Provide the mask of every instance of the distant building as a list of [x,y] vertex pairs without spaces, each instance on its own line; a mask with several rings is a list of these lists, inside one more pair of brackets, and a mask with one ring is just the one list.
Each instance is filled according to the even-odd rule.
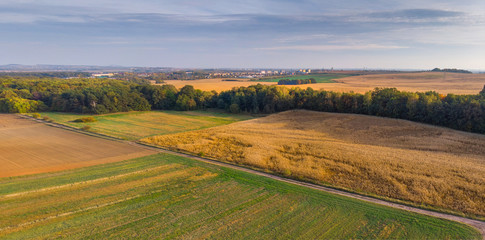
[[299,70],[298,71],[298,72],[303,74],[307,74],[311,73],[311,69],[301,69]]
[[91,76],[95,78],[110,78],[114,76],[114,73],[98,73],[96,74],[92,74]]

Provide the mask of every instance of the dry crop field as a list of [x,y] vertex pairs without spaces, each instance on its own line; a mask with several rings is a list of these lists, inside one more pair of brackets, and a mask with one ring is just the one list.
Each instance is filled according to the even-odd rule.
[[444,73],[440,72],[424,72],[420,73],[409,73],[389,74],[367,75],[354,76],[335,80],[342,84],[331,84],[331,86],[322,86],[325,90],[342,91],[348,92],[351,91],[363,93],[373,89],[376,87],[394,87],[402,91],[418,92],[435,91],[444,94],[452,93],[455,94],[478,94],[483,88],[485,84],[485,74]]
[[122,143],[91,137],[81,134],[47,126],[44,124],[25,119],[13,114],[0,114],[0,177],[6,177],[45,172],[55,171],[129,159],[153,154],[155,152],[143,148]]
[[[58,123],[80,128],[84,126],[90,126],[92,131],[98,132],[115,137],[131,140],[136,140],[147,136],[167,134],[195,130],[222,125],[253,118],[249,115],[241,114],[230,114],[206,111],[188,111],[184,112],[178,111],[144,111],[140,112],[134,112],[116,113],[101,115],[83,115],[72,113],[60,113],[56,112],[42,113],[41,116],[46,116]],[[83,117],[93,117],[97,120],[96,122],[82,123],[72,122]]]
[[330,194],[230,169],[223,168],[168,154],[158,154],[136,159],[61,172],[0,179],[0,239],[47,239],[58,238],[81,239],[292,239],[448,239],[480,239],[480,234],[469,226],[449,221],[416,214]]
[[187,85],[192,85],[196,89],[198,89],[206,91],[210,91],[214,90],[218,92],[229,90],[235,87],[247,87],[253,85],[259,84],[268,85],[277,85],[273,82],[256,82],[242,79],[239,81],[222,81],[225,79],[219,78],[214,79],[209,79],[187,80],[165,80],[165,84],[175,85],[174,86],[179,89]]
[[340,114],[295,110],[272,115],[266,117],[203,130],[147,138],[142,141],[170,148],[188,151],[195,154],[275,172],[290,177],[309,180],[368,194],[403,200],[419,205],[462,213],[484,219],[485,213],[485,136],[473,134],[401,120],[349,114]]
[[[478,94],[483,88],[485,84],[485,74],[471,74],[451,73],[429,72],[424,72],[420,73],[379,74],[354,76],[333,80],[338,83],[326,83],[308,84],[297,86],[303,88],[311,87],[316,90],[322,89],[339,92],[348,92],[352,91],[360,93],[364,93],[377,87],[394,87],[402,91],[416,92],[435,91],[444,94],[452,93],[457,94]],[[188,85],[192,85],[197,89],[209,91],[214,90],[218,92],[232,89],[234,87],[248,86],[257,84],[274,85],[278,83],[264,82],[242,81],[222,81],[222,79],[203,79],[199,80],[190,80],[186,81],[176,80],[169,80],[165,83],[171,84],[178,88]],[[296,86],[286,85],[290,89]]]

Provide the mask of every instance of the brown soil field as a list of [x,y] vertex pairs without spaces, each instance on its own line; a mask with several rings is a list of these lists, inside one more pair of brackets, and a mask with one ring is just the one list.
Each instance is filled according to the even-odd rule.
[[[478,94],[483,88],[485,84],[485,74],[438,73],[434,72],[424,72],[420,73],[379,74],[355,76],[333,80],[338,83],[322,83],[299,85],[300,89],[310,87],[317,90],[322,89],[340,92],[348,92],[352,91],[360,93],[364,93],[377,87],[394,87],[402,91],[420,92],[431,91],[436,91],[443,94],[453,93],[456,94]],[[178,88],[188,85],[192,85],[197,89],[208,91],[215,90],[219,92],[232,89],[233,87],[248,86],[257,84],[272,85],[276,85],[276,83],[266,82],[256,82],[244,80],[238,81],[222,81],[222,79],[203,79],[199,80],[189,80],[185,81],[179,80],[169,80],[165,83],[171,84]],[[296,86],[286,86],[291,88]]]
[[473,134],[401,120],[349,114],[326,113],[298,110],[271,115],[267,117],[196,131],[147,138],[142,141],[163,146],[172,149],[179,149],[229,162],[250,166],[281,174],[290,177],[338,187],[367,194],[402,200],[417,205],[463,213],[482,218],[485,214],[485,135]]
[[94,137],[52,127],[26,119],[20,117],[12,114],[0,114],[0,166],[0,177],[8,177],[70,169],[123,160],[154,154],[155,151],[145,149],[141,147]]

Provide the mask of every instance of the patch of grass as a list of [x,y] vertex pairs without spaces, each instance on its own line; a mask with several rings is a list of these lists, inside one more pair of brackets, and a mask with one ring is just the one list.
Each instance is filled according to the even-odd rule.
[[316,83],[332,83],[336,82],[332,80],[352,76],[354,75],[342,74],[335,74],[329,73],[327,74],[317,74],[301,75],[291,76],[272,78],[266,78],[254,80],[251,81],[262,82],[277,82],[280,80],[285,79],[292,80],[296,80],[300,79],[301,80],[308,79],[312,78],[316,80]]
[[38,113],[32,113],[31,115],[33,118],[40,119],[41,117],[42,116]]
[[[182,132],[207,128],[217,126],[224,125],[238,121],[254,118],[252,116],[243,114],[230,114],[212,111],[190,111],[186,112],[174,111],[145,111],[143,112],[136,112],[118,113],[102,115],[96,115],[97,121],[89,123],[93,131],[104,134],[128,140],[136,140],[144,137]],[[95,115],[84,115],[69,113],[48,112],[43,115],[56,121],[56,122],[78,128],[82,128],[86,123],[82,122],[73,122],[78,119],[94,118]]]
[[92,131],[92,127],[88,125],[86,125],[80,128],[84,131]]
[[[61,172],[20,177],[0,179],[0,239],[68,238],[73,239],[140,238],[144,239],[157,238],[268,239],[327,239],[331,238],[346,239],[364,238],[369,239],[480,239],[480,234],[469,226],[445,220],[425,216],[381,206],[280,182],[260,176],[215,166],[168,154],[159,154],[136,159]],[[25,194],[10,195],[21,192]]]
[[45,121],[52,122],[56,121],[48,116],[43,116],[42,119]]

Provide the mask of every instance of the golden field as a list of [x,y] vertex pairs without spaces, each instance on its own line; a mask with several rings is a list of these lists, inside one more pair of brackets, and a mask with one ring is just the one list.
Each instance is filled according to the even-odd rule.
[[157,153],[155,151],[149,150],[136,146],[89,136],[49,126],[11,114],[0,114],[0,177],[8,177],[47,172],[51,172],[125,160]]
[[391,74],[369,75],[354,76],[335,80],[341,83],[342,87],[337,84],[329,88],[321,86],[327,90],[342,91],[346,92],[351,91],[362,93],[373,89],[376,87],[383,87],[385,88],[394,87],[402,91],[418,92],[435,91],[444,94],[452,93],[455,94],[478,94],[483,88],[485,84],[485,74],[444,73],[440,72],[424,72],[420,73],[409,73]]
[[[485,74],[439,73],[441,72],[423,72],[419,73],[380,74],[353,76],[344,78],[336,79],[336,83],[323,83],[299,85],[300,89],[310,87],[316,90],[322,89],[339,92],[348,92],[353,91],[359,93],[364,93],[377,87],[394,87],[401,91],[419,92],[432,91],[436,91],[443,94],[453,93],[454,94],[478,94],[483,88],[485,84]],[[209,91],[214,90],[218,92],[230,90],[234,87],[245,87],[257,84],[272,85],[277,85],[277,83],[271,82],[260,82],[244,80],[238,81],[221,81],[224,79],[202,79],[198,80],[167,80],[165,84],[170,84],[180,88],[186,85],[191,85],[198,89]],[[296,86],[286,85],[291,88]]]
[[[247,87],[253,85],[259,84],[268,85],[276,85],[276,83],[270,82],[256,82],[247,80],[235,81],[222,81],[225,79],[219,78],[212,79],[208,79],[186,80],[165,80],[165,84],[173,85],[179,89],[187,85],[192,85],[196,89],[198,89],[206,91],[210,91],[214,90],[218,92],[229,90],[235,87]],[[157,85],[163,85],[162,83]]]
[[480,217],[485,216],[485,136],[473,134],[401,120],[349,114],[340,114],[295,110],[260,118],[202,130],[147,138],[141,141],[162,146],[172,149],[179,149],[229,162],[250,166],[295,178],[303,179],[347,189],[363,193],[408,201],[418,205],[450,210]]

